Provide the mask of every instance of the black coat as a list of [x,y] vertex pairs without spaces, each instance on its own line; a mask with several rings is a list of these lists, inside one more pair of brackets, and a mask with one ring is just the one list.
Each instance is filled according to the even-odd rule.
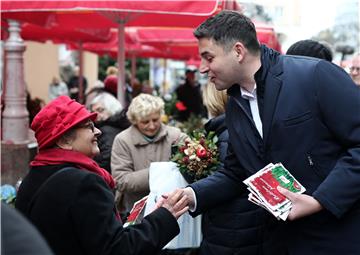
[[37,229],[21,214],[17,210],[2,202],[1,207],[1,254],[4,255],[39,254],[50,255],[54,254],[50,249],[48,245]]
[[[79,92],[72,93],[70,90],[74,88],[78,88],[78,90],[80,90],[79,85],[80,87],[80,77],[75,75],[71,77],[67,84],[69,92],[69,94],[70,98],[75,99],[77,102],[79,98]],[[85,92],[87,88],[87,80],[83,75],[82,79],[83,89],[83,95],[85,95]]]
[[186,82],[177,88],[176,91],[177,99],[183,103],[186,107],[187,109],[183,111],[179,111],[178,116],[176,116],[178,120],[182,121],[186,121],[190,116],[190,114],[198,115],[199,116],[204,117],[206,112],[206,110],[203,104],[203,102],[200,88],[200,84],[193,86],[187,81]]
[[[200,255],[225,255],[240,254],[253,255],[258,254],[260,245],[258,237],[261,227],[257,226],[258,217],[261,217],[261,209],[247,200],[247,195],[243,195],[230,201],[222,203],[215,207],[207,211],[203,215],[202,229],[203,239],[200,248]],[[225,122],[225,113],[210,120],[205,125],[206,132],[214,131],[218,137],[218,146],[220,154],[220,159],[223,163],[227,152],[229,135]]]
[[40,185],[50,176],[64,167],[65,165],[50,166],[33,167],[23,181],[17,194],[16,207],[36,226],[46,239],[55,253],[67,255],[74,254],[78,255],[82,254],[105,255],[109,254],[124,255],[136,254],[140,255],[147,254],[156,254],[174,237],[179,233],[178,223],[169,211],[161,207],[143,219],[143,224],[123,228],[121,221],[117,220],[114,211],[114,199],[113,192],[99,175],[75,168],[60,173],[52,179],[44,186],[30,211],[29,202]]
[[98,138],[98,146],[100,150],[100,154],[95,157],[94,159],[101,167],[105,169],[111,174],[111,166],[110,162],[111,158],[111,152],[114,139],[117,134],[128,128],[131,124],[126,116],[126,110],[124,110],[107,119],[107,120],[96,123],[96,127],[100,129],[102,133]]
[[204,211],[224,201],[248,192],[242,181],[269,163],[281,162],[306,189],[306,194],[313,196],[324,207],[322,211],[295,221],[278,221],[269,213],[263,210],[267,218],[264,230],[258,238],[265,242],[271,240],[278,244],[262,248],[264,254],[280,254],[284,252],[291,255],[317,254],[326,255],[337,255],[341,254],[352,255],[360,254],[360,167],[360,91],[345,71],[328,61],[305,57],[280,55],[263,46],[261,54],[262,67],[255,76],[256,84],[264,84],[262,121],[263,135],[262,139],[247,108],[245,99],[241,98],[239,86],[235,85],[227,91],[230,95],[226,113],[226,122],[229,133],[229,147],[224,170],[218,171],[211,176],[191,185],[194,189],[197,199],[197,211]]

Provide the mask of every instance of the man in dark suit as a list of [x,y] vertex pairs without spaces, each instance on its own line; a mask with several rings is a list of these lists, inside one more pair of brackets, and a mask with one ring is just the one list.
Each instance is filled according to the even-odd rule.
[[206,111],[204,107],[202,98],[200,84],[196,80],[195,75],[197,71],[196,69],[187,69],[185,73],[186,78],[185,79],[185,83],[179,86],[176,90],[177,99],[185,104],[186,110],[180,111],[177,117],[178,121],[184,121],[188,120],[191,114],[202,117],[206,116],[205,115]]
[[224,169],[207,178],[192,184],[184,190],[191,201],[194,216],[220,203],[248,193],[242,181],[269,163],[281,162],[307,190],[304,194],[295,194],[283,189],[278,189],[292,201],[292,209],[285,223],[279,222],[269,213],[264,210],[264,215],[255,219],[262,227],[258,234],[264,245],[258,254],[288,254],[292,255],[317,254],[360,254],[360,152],[360,92],[347,73],[337,66],[327,61],[301,56],[284,56],[258,43],[254,25],[248,18],[236,12],[224,11],[202,23],[193,33],[198,40],[199,50],[202,59],[200,72],[206,73],[218,90],[227,90],[230,96],[226,112],[226,122],[229,133],[229,147]]
[[69,94],[70,98],[74,99],[78,102],[83,103],[83,101],[86,89],[87,89],[87,79],[83,76],[84,75],[80,76],[80,68],[77,66],[75,66],[73,75],[68,82],[68,86]]

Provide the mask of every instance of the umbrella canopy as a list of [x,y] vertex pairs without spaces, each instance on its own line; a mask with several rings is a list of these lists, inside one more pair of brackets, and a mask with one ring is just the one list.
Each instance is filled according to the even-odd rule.
[[216,12],[222,9],[221,6],[226,4],[218,0],[192,1],[175,0],[165,1],[161,0],[155,1],[130,1],[126,0],[108,1],[48,1],[44,0],[32,1],[23,1],[3,0],[1,9],[2,19],[12,19],[36,23],[40,25],[50,26],[55,25],[67,25],[71,27],[89,27],[93,28],[110,27],[116,27],[119,22],[126,23],[127,26],[170,26],[193,27],[201,22]]
[[[40,42],[46,42],[47,40],[51,40],[55,43],[83,42],[107,42],[111,39],[112,33],[111,35],[110,29],[78,29],[80,30],[62,28],[62,27],[47,28],[29,23],[21,23],[21,35],[22,39]],[[2,21],[1,30],[1,40],[6,40],[8,37],[8,30],[7,32],[8,25],[6,21]]]
[[[167,34],[151,35],[151,38],[155,36],[155,38],[150,40],[143,40],[142,37],[138,36],[138,32],[148,28],[125,28],[125,52],[127,57],[158,58],[164,58],[182,60],[186,60],[192,57],[197,57],[198,53],[197,46],[197,41],[192,34],[192,29],[170,28],[150,28],[149,31],[165,30],[171,33]],[[112,30],[112,35],[110,40],[105,43],[85,43],[82,45],[84,50],[103,55],[107,54],[113,57],[117,57],[118,47],[118,31]],[[79,46],[72,44],[67,45],[72,49],[77,49]],[[169,38],[174,38],[174,45],[169,44]],[[175,33],[178,31],[186,31],[186,33]]]
[[275,31],[273,27],[269,25],[265,24],[256,24],[255,22],[255,25],[257,33],[258,40],[263,44],[267,45],[268,47],[272,48],[281,53],[282,53],[281,45],[278,39]]
[[[199,59],[197,39],[193,36],[193,28],[163,27],[130,27],[125,29],[125,33],[127,40],[125,50],[128,56],[161,58],[185,60],[193,59],[195,60]],[[116,57],[118,41],[117,31],[112,31],[113,39],[105,43],[86,43],[83,45],[83,49],[100,54],[108,54]],[[277,39],[274,29],[270,26],[264,25],[257,25],[257,35],[260,42],[276,50],[281,50],[280,44]]]

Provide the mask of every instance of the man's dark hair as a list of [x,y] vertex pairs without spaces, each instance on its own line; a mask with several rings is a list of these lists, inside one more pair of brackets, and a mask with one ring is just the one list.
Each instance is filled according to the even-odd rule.
[[255,27],[253,23],[249,18],[238,12],[233,11],[225,10],[214,16],[209,18],[197,27],[193,33],[196,38],[199,39],[205,38],[214,40],[215,43],[220,46],[226,51],[230,51],[233,45],[238,41],[244,44],[244,45],[250,52],[255,53],[259,52],[260,48],[259,42],[257,38],[256,31]]
[[297,42],[290,46],[286,53],[288,55],[297,55],[313,57],[323,59],[331,62],[333,58],[332,52],[330,47],[325,43],[321,43],[313,40],[302,40]]

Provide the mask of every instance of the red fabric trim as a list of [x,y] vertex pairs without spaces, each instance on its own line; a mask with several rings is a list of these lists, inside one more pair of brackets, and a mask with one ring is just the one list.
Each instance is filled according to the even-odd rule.
[[38,166],[55,165],[67,163],[72,163],[79,167],[80,169],[89,171],[97,174],[102,177],[111,189],[115,189],[115,182],[111,175],[104,169],[99,166],[95,161],[81,153],[69,150],[66,150],[58,148],[52,148],[48,149],[40,150],[38,154],[36,155],[34,159],[30,164],[32,166]]

